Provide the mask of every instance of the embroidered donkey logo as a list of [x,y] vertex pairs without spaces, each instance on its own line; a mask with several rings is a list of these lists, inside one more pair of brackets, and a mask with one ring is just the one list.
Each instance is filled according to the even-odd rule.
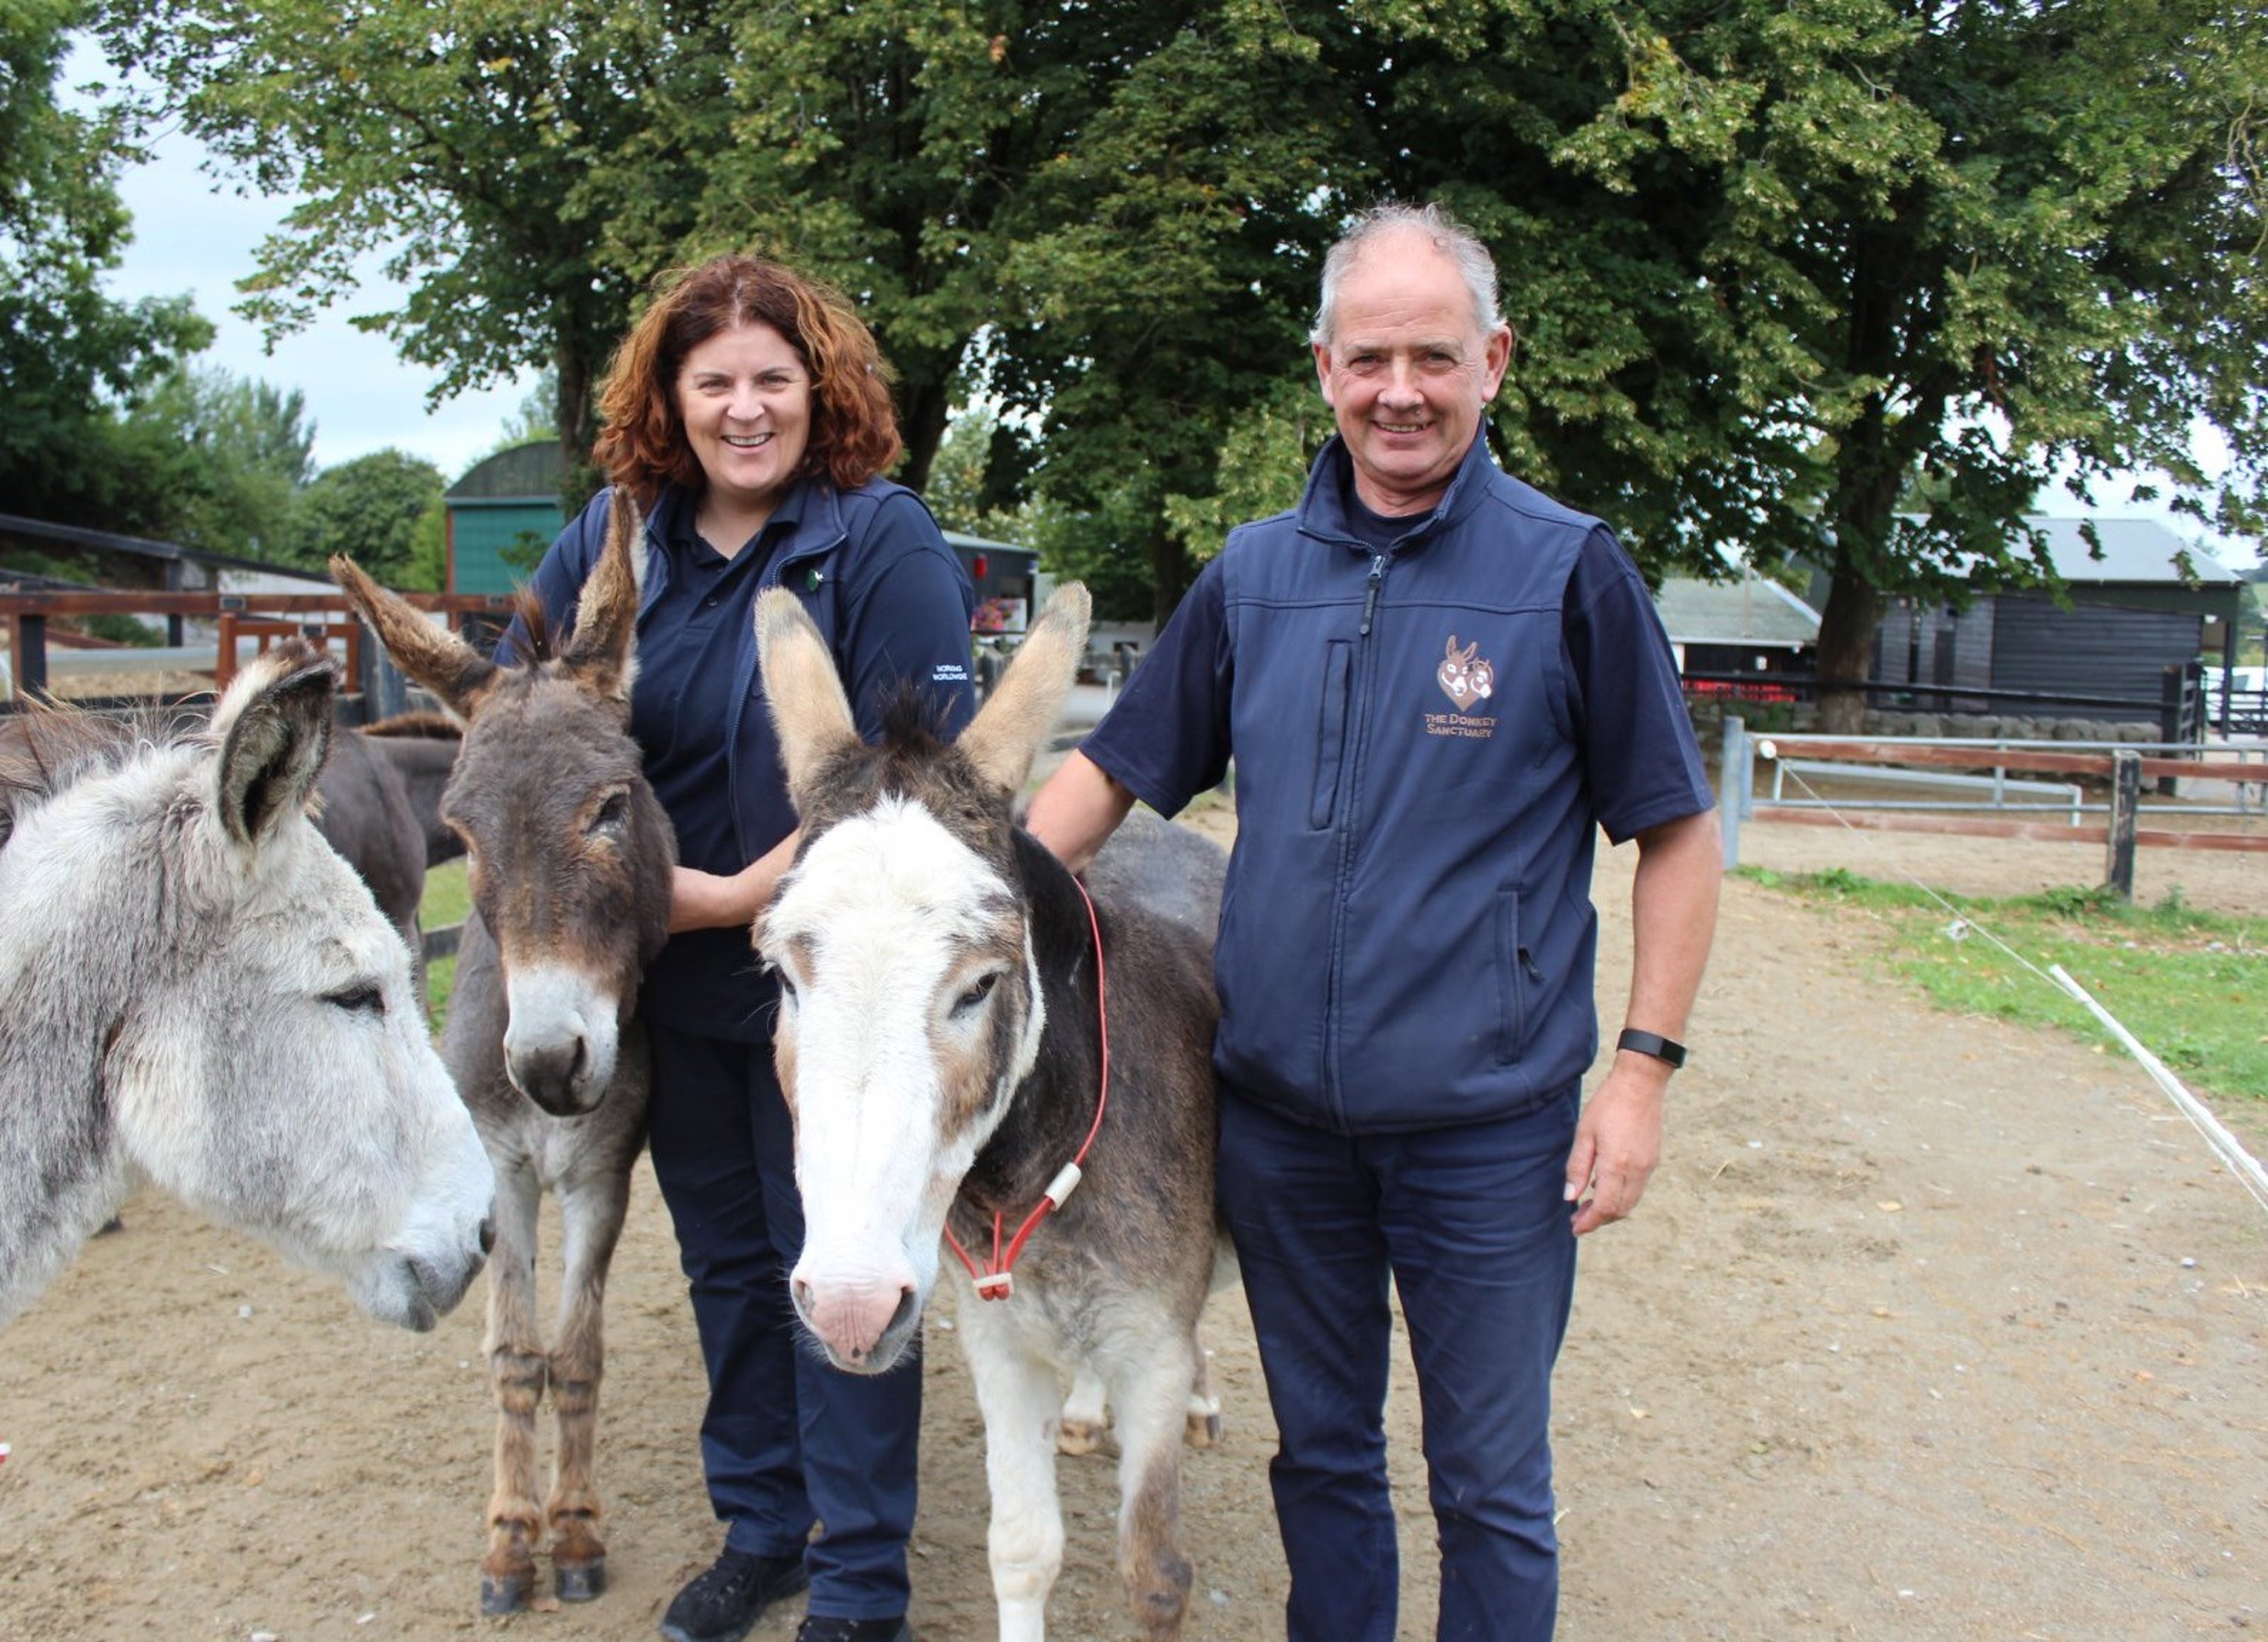
[[1477,656],[1477,641],[1461,649],[1454,633],[1447,639],[1445,656],[1437,669],[1437,682],[1462,712],[1492,696],[1494,684],[1493,664]]

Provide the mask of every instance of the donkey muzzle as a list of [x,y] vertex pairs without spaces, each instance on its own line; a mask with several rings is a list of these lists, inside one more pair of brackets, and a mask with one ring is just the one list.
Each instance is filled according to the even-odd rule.
[[909,1270],[900,1273],[877,1274],[845,1281],[811,1281],[799,1273],[791,1278],[791,1293],[799,1315],[836,1366],[853,1373],[880,1373],[896,1363],[918,1326],[921,1299]]
[[503,1042],[506,1072],[514,1086],[545,1112],[559,1116],[584,1116],[600,1105],[615,1073],[618,1044],[616,1004],[578,972],[554,965],[514,974],[507,985],[508,1020]]

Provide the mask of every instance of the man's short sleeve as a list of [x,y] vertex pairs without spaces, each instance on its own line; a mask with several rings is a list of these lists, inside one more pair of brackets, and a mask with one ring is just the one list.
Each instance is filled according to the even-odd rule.
[[1594,809],[1609,836],[1617,844],[1656,825],[1707,811],[1714,802],[1684,699],[1676,660],[1643,578],[1610,534],[1602,526],[1587,538],[1569,583],[1562,618],[1572,696]]
[[1230,706],[1233,658],[1227,624],[1222,561],[1217,558],[1204,568],[1101,725],[1087,738],[1081,748],[1093,762],[1152,808],[1169,817],[1225,778],[1230,755]]

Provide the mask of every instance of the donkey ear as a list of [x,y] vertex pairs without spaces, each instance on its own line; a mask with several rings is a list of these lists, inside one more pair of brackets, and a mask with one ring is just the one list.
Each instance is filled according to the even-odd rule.
[[435,625],[425,615],[379,585],[343,554],[329,559],[330,573],[405,675],[429,690],[460,720],[470,718],[475,701],[497,672],[496,665],[446,629]]
[[770,711],[781,747],[790,794],[799,814],[808,814],[807,783],[834,755],[859,743],[855,720],[826,642],[794,593],[775,586],[759,594],[755,615],[759,664]]
[[599,693],[623,704],[628,703],[636,674],[635,628],[645,571],[646,550],[643,520],[636,504],[619,488],[612,494],[607,541],[579,595],[571,637],[563,653],[563,661],[586,678]]
[[986,778],[1012,795],[1022,789],[1042,742],[1052,730],[1084,657],[1092,600],[1083,585],[1074,582],[1059,585],[958,745]]
[[215,774],[214,806],[231,838],[246,845],[263,843],[291,814],[305,814],[328,754],[332,729],[335,669],[328,659],[302,640],[281,644],[239,674],[213,716],[213,729],[222,741]]

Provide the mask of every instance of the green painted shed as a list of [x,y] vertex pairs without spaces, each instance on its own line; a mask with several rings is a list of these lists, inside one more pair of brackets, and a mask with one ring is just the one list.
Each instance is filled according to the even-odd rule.
[[526,579],[539,556],[566,523],[559,496],[563,468],[561,448],[556,440],[544,439],[511,447],[482,460],[445,492],[449,592],[502,594]]

